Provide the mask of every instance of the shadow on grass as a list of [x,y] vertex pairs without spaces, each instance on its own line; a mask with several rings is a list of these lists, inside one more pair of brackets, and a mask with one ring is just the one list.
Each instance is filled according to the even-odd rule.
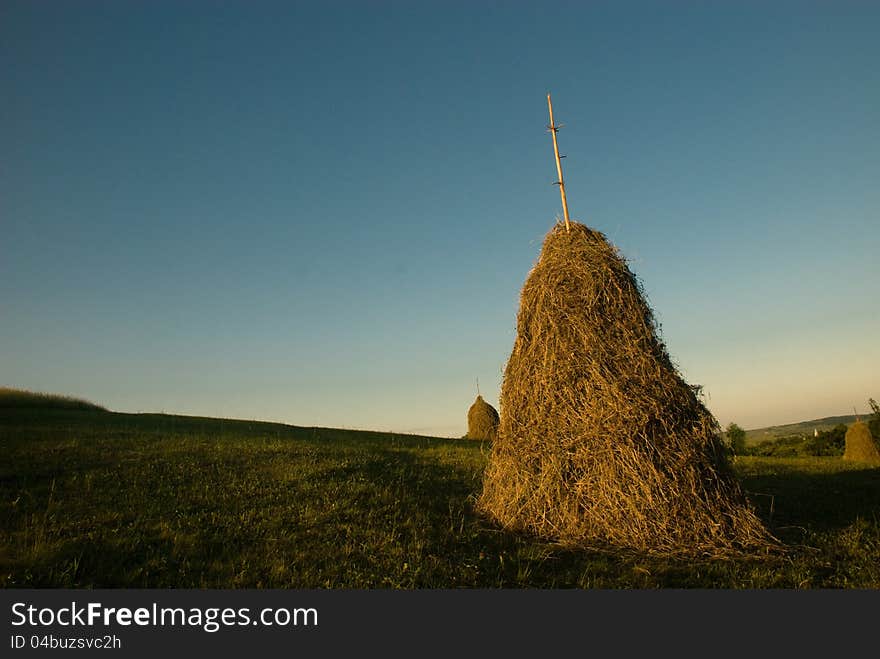
[[880,516],[880,468],[866,468],[827,473],[810,473],[793,469],[784,469],[774,474],[755,475],[743,477],[742,484],[763,520],[774,530],[784,531],[790,527],[799,527],[816,531],[834,531],[848,526],[859,520],[872,520]]
[[[682,587],[794,587],[802,583],[822,584],[836,568],[818,564],[812,552],[795,558],[772,555],[745,556],[733,560],[683,559],[626,552],[569,550],[526,534],[510,533],[496,528],[476,512],[474,505],[480,486],[479,476],[470,480],[451,466],[420,460],[410,453],[384,455],[367,469],[371,481],[388,483],[390,473],[383,460],[394,460],[407,465],[406,487],[417,484],[400,503],[401,514],[420,520],[419,528],[427,544],[449,564],[438,576],[438,582],[455,571],[458,585],[468,587],[596,587],[627,588]],[[746,476],[742,482],[762,519],[779,539],[796,549],[808,535],[815,541],[818,534],[846,534],[848,529],[865,521],[874,528],[880,523],[880,468],[852,468],[830,473],[811,473],[794,466],[777,468],[776,473]],[[428,581],[415,586],[436,587],[444,584]],[[452,570],[453,564],[466,569]]]
[[[401,496],[395,503],[395,514],[410,523],[399,538],[402,554],[421,571],[416,579],[408,580],[401,574],[393,575],[404,588],[569,588],[573,587],[640,588],[706,586],[707,576],[693,570],[694,561],[658,556],[649,557],[635,552],[604,550],[578,550],[564,547],[529,534],[502,530],[480,515],[475,506],[481,485],[481,474],[422,459],[412,452],[373,451],[364,461],[328,470],[321,476],[329,481],[368,480],[374,492],[394,491]],[[338,524],[355,511],[377,510],[382,506],[371,500],[371,489],[365,489],[353,510],[334,521]],[[728,567],[716,570],[714,585],[728,586]],[[346,558],[362,570],[370,570],[364,555]],[[425,548],[420,556],[410,552],[414,546]],[[394,566],[385,566],[386,573],[394,570]],[[377,559],[371,569],[380,566]]]

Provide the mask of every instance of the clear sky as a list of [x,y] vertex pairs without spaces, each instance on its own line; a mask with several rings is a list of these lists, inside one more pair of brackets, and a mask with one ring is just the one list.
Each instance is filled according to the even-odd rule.
[[689,382],[703,384],[719,422],[754,427],[866,410],[868,396],[880,398],[877,289],[880,267],[880,2],[555,2],[9,2],[0,12],[0,384],[82,396],[120,411],[157,411],[461,436],[478,377],[485,398],[496,405],[503,367],[513,345],[519,291],[560,208],[544,96],[552,91],[572,217],[607,233],[642,280],[671,353]]

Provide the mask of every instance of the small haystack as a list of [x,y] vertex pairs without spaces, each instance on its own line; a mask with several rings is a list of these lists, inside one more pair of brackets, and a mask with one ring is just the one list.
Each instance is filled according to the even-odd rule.
[[490,455],[478,507],[507,529],[528,531],[568,545],[626,548],[649,552],[716,555],[771,547],[775,542],[749,506],[729,466],[717,422],[678,373],[658,335],[653,315],[631,270],[602,233],[572,221],[570,231],[560,223],[547,234],[539,259],[522,289],[515,344],[505,370],[500,400],[501,424]]
[[488,441],[495,441],[499,423],[499,415],[495,408],[478,395],[475,401],[469,409],[468,414],[468,432],[466,436],[469,439]]
[[880,464],[880,449],[867,424],[858,419],[847,431],[845,437],[845,450],[843,459],[849,461],[860,462],[874,464]]

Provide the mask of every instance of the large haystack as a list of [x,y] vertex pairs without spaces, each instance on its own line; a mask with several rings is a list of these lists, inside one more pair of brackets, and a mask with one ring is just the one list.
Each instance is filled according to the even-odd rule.
[[880,450],[867,424],[858,419],[847,431],[845,437],[845,450],[843,458],[848,461],[861,462],[873,464],[880,464]]
[[468,429],[467,438],[477,440],[493,441],[496,437],[499,423],[499,415],[495,408],[478,395],[475,401],[469,409],[468,414]]
[[679,375],[658,335],[653,315],[631,270],[602,233],[573,222],[569,233],[561,223],[547,234],[541,254],[522,289],[516,340],[503,377],[500,428],[489,459],[479,504],[482,511],[506,528],[532,532],[568,545],[627,548],[660,553],[715,554],[771,547],[774,541],[749,507],[727,461],[716,420]]

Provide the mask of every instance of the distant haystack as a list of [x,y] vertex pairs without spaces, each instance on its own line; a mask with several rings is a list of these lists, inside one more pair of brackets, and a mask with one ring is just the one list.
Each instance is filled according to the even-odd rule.
[[493,441],[496,437],[499,422],[499,415],[495,408],[489,404],[479,395],[469,409],[468,414],[468,432],[466,436],[468,439]]
[[569,230],[558,224],[546,237],[539,259],[522,289],[515,344],[505,370],[500,400],[502,413],[499,430],[490,455],[478,507],[505,528],[530,532],[570,545],[628,548],[647,552],[714,555],[768,548],[776,544],[749,506],[728,463],[717,422],[678,373],[657,334],[656,324],[636,279],[614,246],[599,232],[574,222]]
[[861,462],[875,464],[880,464],[880,449],[878,449],[877,441],[873,437],[867,424],[858,419],[848,430],[845,436],[845,450],[843,458],[848,461]]

